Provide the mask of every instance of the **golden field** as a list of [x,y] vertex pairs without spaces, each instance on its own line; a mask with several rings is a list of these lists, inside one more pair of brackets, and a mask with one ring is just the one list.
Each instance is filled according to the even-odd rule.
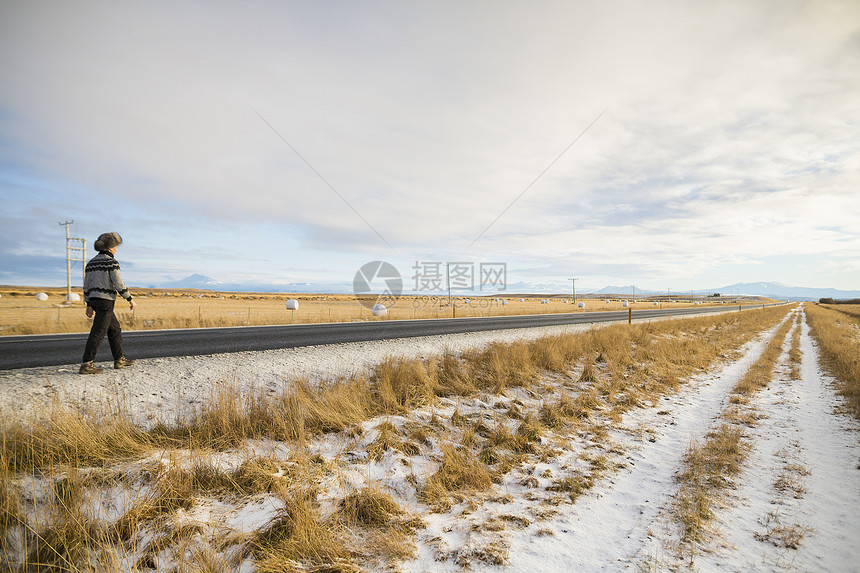
[[[287,324],[474,317],[623,310],[623,299],[589,298],[577,296],[577,302],[584,302],[585,308],[580,308],[563,295],[523,296],[454,297],[453,309],[445,296],[404,296],[388,307],[388,315],[377,318],[352,295],[342,294],[241,293],[192,290],[137,289],[131,288],[137,307],[132,313],[124,301],[117,301],[116,313],[124,329],[137,330]],[[0,291],[0,335],[88,332],[90,324],[84,313],[83,301],[66,303],[66,288],[2,287]],[[707,306],[717,305],[762,304],[760,300],[724,298],[718,299],[703,297],[672,299],[655,297],[630,300],[630,306],[634,310],[693,306],[694,302]],[[299,300],[299,310],[287,311],[285,302],[290,299]],[[48,300],[38,301],[35,295],[41,292],[48,294]],[[73,291],[83,298],[80,289]]]
[[833,310],[834,310],[857,317],[860,317],[860,305],[854,304],[823,304],[819,306]]

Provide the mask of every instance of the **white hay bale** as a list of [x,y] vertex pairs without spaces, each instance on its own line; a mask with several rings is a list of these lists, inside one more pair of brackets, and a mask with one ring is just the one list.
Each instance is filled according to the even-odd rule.
[[625,299],[622,303],[622,307],[627,307],[629,306],[629,302],[626,300]]
[[286,309],[288,310],[292,310],[294,311],[299,309],[299,304],[298,300],[294,299],[290,299],[286,301]]
[[80,295],[76,293],[72,293],[68,295],[66,295],[65,300],[69,301],[70,302],[78,302],[80,299]]
[[503,299],[501,302],[502,305],[507,305],[508,303],[508,301]]
[[377,303],[372,307],[371,311],[374,316],[382,316],[386,315],[388,311],[386,307],[382,304]]
[[47,293],[41,292],[36,295],[36,299],[40,301],[43,301],[48,300],[48,295],[46,294]]
[[577,305],[580,308],[585,308],[585,303],[583,302],[578,302]]

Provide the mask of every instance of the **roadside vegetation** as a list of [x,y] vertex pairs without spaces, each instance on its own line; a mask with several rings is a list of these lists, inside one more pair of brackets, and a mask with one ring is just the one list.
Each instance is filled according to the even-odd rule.
[[805,308],[812,335],[818,343],[822,356],[823,366],[835,376],[838,392],[845,398],[847,407],[854,416],[860,419],[860,305],[832,307],[809,304]]
[[[365,374],[316,386],[300,379],[286,382],[282,393],[240,393],[226,382],[214,388],[212,398],[190,417],[139,424],[119,407],[92,411],[60,404],[30,420],[0,420],[0,567],[13,571],[224,571],[253,563],[259,571],[331,571],[385,570],[416,554],[416,538],[429,514],[455,512],[463,517],[467,547],[448,547],[440,540],[436,557],[468,568],[474,563],[504,564],[508,551],[501,533],[551,518],[559,504],[571,504],[603,477],[626,464],[624,453],[608,434],[632,408],[651,406],[721,360],[736,358],[742,345],[779,322],[790,309],[784,306],[718,315],[612,326],[529,342],[502,344],[424,359],[387,359]],[[529,489],[529,517],[503,514],[478,525],[468,525],[483,505],[511,503],[499,483],[517,483]],[[720,451],[719,475],[730,474],[733,456],[744,448],[736,421],[726,420],[727,434],[708,439],[705,448]],[[703,481],[723,479],[701,462]],[[551,461],[562,461],[554,472],[536,468]],[[742,405],[746,390],[735,390]],[[392,475],[403,475],[393,488]]]

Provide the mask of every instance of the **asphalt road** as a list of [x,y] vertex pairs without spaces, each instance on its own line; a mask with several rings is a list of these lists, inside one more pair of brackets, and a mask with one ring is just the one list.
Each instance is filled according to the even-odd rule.
[[[627,320],[629,311],[615,311],[472,318],[364,322],[360,323],[339,323],[144,331],[124,331],[123,344],[129,358],[147,358],[204,355],[245,351],[255,351],[317,345],[494,330]],[[59,365],[75,364],[80,362],[86,340],[87,333],[15,336],[0,337],[0,370]],[[633,311],[633,318],[638,319],[717,312],[732,310],[730,306],[672,309],[650,309]],[[111,361],[108,342],[103,340],[96,361]]]

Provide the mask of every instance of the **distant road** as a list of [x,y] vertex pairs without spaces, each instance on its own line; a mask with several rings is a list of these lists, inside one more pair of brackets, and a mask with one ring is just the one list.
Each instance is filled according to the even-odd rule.
[[[125,331],[122,337],[129,358],[152,358],[176,356],[191,356],[248,351],[256,351],[318,345],[495,330],[628,320],[628,311],[613,311],[472,318],[382,321],[353,323],[338,323],[140,331]],[[0,370],[74,364],[80,363],[87,335],[81,333],[14,336],[0,337]],[[731,311],[733,306],[714,306],[674,309],[633,310],[633,319],[641,319]],[[111,356],[106,339],[100,347],[96,361],[111,361]]]

